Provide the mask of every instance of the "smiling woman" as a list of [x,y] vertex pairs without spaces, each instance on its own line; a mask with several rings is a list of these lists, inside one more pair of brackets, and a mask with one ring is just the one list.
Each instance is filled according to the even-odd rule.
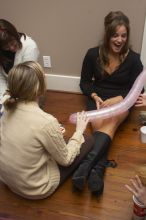
[[120,25],[118,26],[117,27],[115,33],[113,35],[110,40],[110,49],[111,51],[109,52],[114,53],[119,53],[125,44],[127,40],[127,30],[125,26],[124,25]]
[[[117,11],[115,12],[111,12],[104,18],[104,26],[105,30],[102,42],[99,46],[88,50],[83,62],[80,85],[81,90],[87,97],[87,110],[92,110],[101,109],[121,102],[126,96],[132,87],[135,80],[142,71],[143,67],[138,54],[130,49],[129,44],[130,27],[128,18],[122,11]],[[88,176],[88,185],[90,190],[98,195],[102,193],[104,185],[103,179],[109,146],[118,126],[123,122],[129,113],[128,109],[125,112],[107,119],[96,119],[92,121],[92,125],[95,141],[94,147],[80,166],[73,176],[73,183],[76,188],[82,190],[84,186],[85,180]]]
[[[127,30],[125,26],[124,25],[121,25],[117,26],[115,33],[113,35],[110,40],[109,47],[110,47],[109,54],[109,64],[106,64],[105,66],[105,70],[110,74],[117,69],[121,62],[119,58],[119,54],[124,46],[127,40]],[[124,61],[124,59],[128,53],[128,50],[126,54],[124,54],[123,59]],[[117,53],[117,57],[116,55]],[[121,58],[122,60],[122,57]]]

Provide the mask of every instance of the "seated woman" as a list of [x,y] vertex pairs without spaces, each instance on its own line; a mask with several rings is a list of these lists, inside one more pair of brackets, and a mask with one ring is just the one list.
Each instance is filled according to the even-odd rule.
[[66,145],[57,119],[41,110],[37,104],[37,100],[45,91],[44,73],[43,70],[39,64],[33,61],[27,61],[12,68],[8,75],[8,92],[9,96],[4,103],[5,110],[3,116],[1,117],[0,156],[0,179],[14,192],[26,198],[33,199],[41,199],[51,195],[65,180],[76,168],[80,162],[91,149],[92,145],[92,140],[89,144],[81,145],[84,141],[83,133],[86,127],[88,120],[84,112],[78,114],[77,121],[76,130],[75,132]]
[[7,88],[7,75],[9,71],[13,66],[26,61],[36,61],[38,60],[39,52],[36,42],[31,38],[25,34],[23,33],[18,32],[14,25],[8,21],[3,19],[0,19],[0,103],[1,105],[1,100],[5,91]]
[[[105,17],[104,24],[105,31],[102,43],[97,47],[89,49],[84,59],[82,69],[80,85],[83,94],[87,96],[87,110],[94,110],[107,107],[120,102],[123,100],[130,90],[136,78],[141,72],[143,68],[139,54],[130,49],[129,44],[130,30],[128,17],[120,11],[111,12]],[[88,186],[91,192],[96,193],[94,194],[99,195],[103,192],[104,184],[103,179],[108,150],[115,133],[119,125],[125,120],[129,113],[129,110],[117,116],[99,121],[95,120],[92,122],[92,126],[94,134],[95,142],[93,149],[75,172],[73,176],[73,183],[74,187],[80,190],[83,190],[85,184],[85,180],[88,179]]]

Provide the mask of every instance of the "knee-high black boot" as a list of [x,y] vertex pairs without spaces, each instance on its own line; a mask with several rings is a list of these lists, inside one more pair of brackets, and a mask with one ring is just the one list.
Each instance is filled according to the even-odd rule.
[[92,193],[96,195],[96,196],[100,196],[102,194],[104,187],[104,175],[106,167],[111,167],[115,168],[117,165],[115,161],[113,160],[107,160],[107,154],[106,152],[104,156],[103,154],[103,156],[91,170],[88,178],[88,187]]
[[103,158],[99,160],[95,166],[91,169],[88,179],[88,186],[89,190],[97,196],[101,195],[103,191],[104,187],[104,179],[103,181],[105,170],[105,163],[107,160],[107,156],[105,156],[107,155],[103,156]]
[[85,184],[85,181],[88,176],[89,172],[94,165],[97,164],[98,160],[108,151],[110,143],[111,143],[111,138],[106,134],[102,132],[97,131],[93,134],[94,138],[94,145],[92,149],[88,154],[86,157],[75,172],[74,172],[72,180],[73,182],[73,186],[77,189],[82,190]]

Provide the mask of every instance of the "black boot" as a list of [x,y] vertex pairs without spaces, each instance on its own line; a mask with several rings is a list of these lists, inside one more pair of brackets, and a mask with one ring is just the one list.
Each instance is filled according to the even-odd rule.
[[94,138],[94,144],[92,150],[91,150],[83,161],[75,172],[74,172],[72,180],[74,188],[79,190],[83,190],[84,186],[85,186],[85,182],[91,169],[104,154],[108,151],[110,143],[111,143],[111,139],[107,134],[98,131],[93,134]]
[[90,172],[90,174],[88,180],[88,187],[93,194],[97,196],[99,196],[103,193],[104,187],[104,175],[106,167],[111,167],[115,168],[117,165],[115,161],[114,160],[110,160],[112,161],[106,159],[107,155],[105,155],[97,164],[97,165],[92,168]]

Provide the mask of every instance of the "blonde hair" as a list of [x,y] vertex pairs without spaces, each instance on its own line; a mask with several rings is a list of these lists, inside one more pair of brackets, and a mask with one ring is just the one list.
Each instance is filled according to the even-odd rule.
[[15,108],[18,102],[22,102],[23,101],[27,102],[34,101],[40,96],[43,95],[46,89],[44,77],[44,72],[42,68],[39,63],[32,61],[28,61],[23,63],[22,63],[15,66],[9,71],[8,78],[8,94],[11,96],[4,103],[5,108],[8,110],[16,109]]

